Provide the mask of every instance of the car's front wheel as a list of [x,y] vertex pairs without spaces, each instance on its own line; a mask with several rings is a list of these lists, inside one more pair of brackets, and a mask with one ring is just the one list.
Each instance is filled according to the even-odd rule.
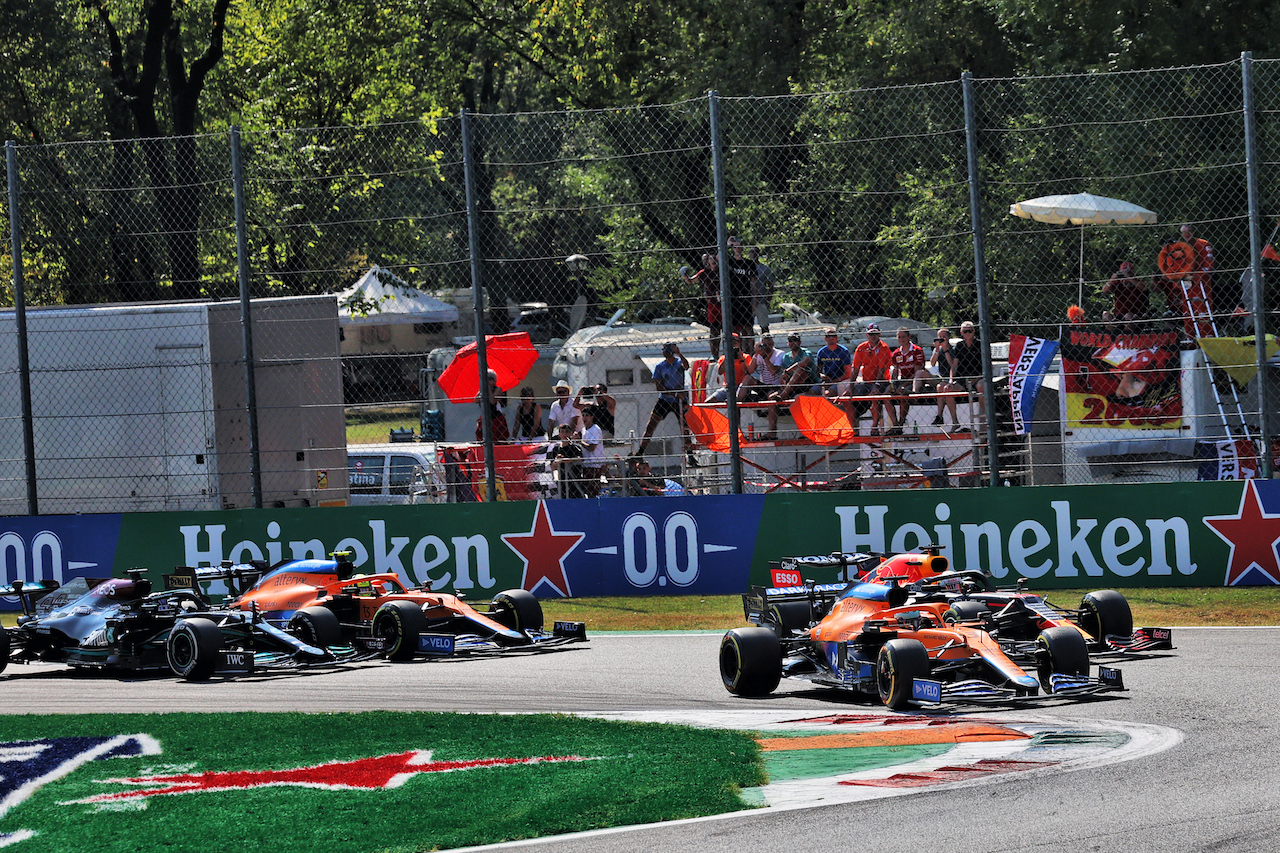
[[1091,635],[1098,646],[1105,648],[1107,636],[1118,636],[1127,639],[1133,636],[1133,620],[1130,606],[1124,595],[1114,590],[1098,590],[1086,594],[1082,599],[1079,612],[1079,622],[1081,629]]
[[919,640],[900,638],[886,641],[877,655],[877,689],[881,701],[891,710],[901,710],[908,705],[912,697],[913,681],[917,678],[927,678],[931,672],[931,663],[925,646]]
[[1036,641],[1036,652],[1039,679],[1046,692],[1052,692],[1050,676],[1055,673],[1069,675],[1087,675],[1090,667],[1088,649],[1083,635],[1073,626],[1056,626],[1048,628],[1041,632]]
[[220,628],[210,619],[194,617],[180,620],[173,627],[169,635],[166,646],[168,663],[172,672],[179,677],[192,681],[208,680],[215,671],[222,638]]
[[544,617],[540,601],[530,592],[523,589],[512,589],[501,592],[492,599],[488,615],[500,624],[512,630],[524,632],[541,630],[544,625]]
[[421,607],[413,602],[404,600],[395,600],[382,605],[376,612],[372,621],[372,632],[383,644],[382,648],[389,660],[402,661],[411,659],[417,651],[419,636],[426,627],[426,619]]

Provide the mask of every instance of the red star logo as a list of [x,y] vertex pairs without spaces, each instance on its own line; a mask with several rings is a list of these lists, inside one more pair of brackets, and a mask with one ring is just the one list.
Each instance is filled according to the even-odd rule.
[[545,501],[539,501],[533,526],[528,533],[514,534],[504,534],[500,537],[511,549],[520,555],[526,565],[521,586],[532,593],[539,583],[545,582],[564,597],[570,597],[571,593],[564,569],[563,559],[586,537],[584,533],[558,533],[552,528]]
[[410,750],[404,753],[283,770],[241,771],[221,771],[104,779],[106,783],[141,786],[133,790],[99,794],[72,803],[96,803],[200,792],[241,790],[269,786],[295,786],[326,790],[386,789],[399,787],[415,774],[449,772],[494,767],[547,763],[576,762],[593,760],[577,756],[553,756],[522,758],[496,758],[444,761],[433,761],[431,751]]
[[1280,540],[1280,515],[1267,515],[1262,511],[1254,482],[1250,481],[1245,484],[1239,511],[1236,516],[1205,517],[1203,522],[1230,546],[1229,564],[1225,585],[1235,585],[1254,565],[1274,584],[1280,584],[1280,565],[1274,545]]

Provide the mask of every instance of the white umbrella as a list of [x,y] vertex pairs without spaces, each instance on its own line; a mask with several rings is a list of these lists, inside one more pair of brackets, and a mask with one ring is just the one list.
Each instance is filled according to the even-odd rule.
[[1084,225],[1115,225],[1154,224],[1159,220],[1156,213],[1138,205],[1122,200],[1085,193],[1076,194],[1044,196],[1019,202],[1011,205],[1009,211],[1011,215],[1054,224],[1075,224],[1081,226],[1080,243],[1079,301],[1083,301]]

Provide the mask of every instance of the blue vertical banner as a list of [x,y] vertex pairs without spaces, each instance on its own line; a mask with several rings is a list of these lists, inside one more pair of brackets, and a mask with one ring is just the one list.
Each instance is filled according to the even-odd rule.
[[1010,337],[1009,361],[1010,369],[1009,385],[1015,432],[1019,435],[1025,435],[1034,416],[1036,401],[1046,373],[1058,349],[1058,342],[1013,333]]

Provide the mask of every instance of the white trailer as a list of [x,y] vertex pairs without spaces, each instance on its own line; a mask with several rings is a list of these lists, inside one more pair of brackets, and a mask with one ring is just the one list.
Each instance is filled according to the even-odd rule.
[[[239,304],[202,302],[37,308],[26,311],[38,503],[41,514],[225,509],[252,506],[249,438]],[[254,300],[253,317],[259,437],[264,506],[297,506],[346,503],[347,477],[336,305],[333,296]],[[14,312],[0,312],[0,373],[6,377],[0,395],[0,514],[19,515],[28,512]]]

